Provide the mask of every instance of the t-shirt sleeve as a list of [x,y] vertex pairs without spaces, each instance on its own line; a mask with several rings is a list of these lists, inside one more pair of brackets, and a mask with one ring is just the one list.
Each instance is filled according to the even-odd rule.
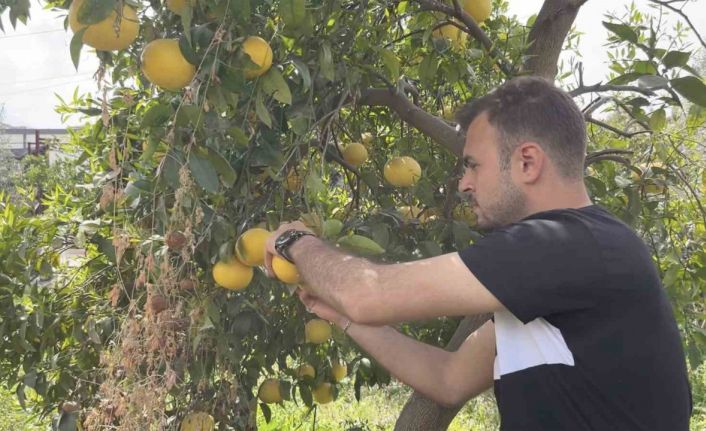
[[512,313],[525,324],[536,318],[567,311],[589,308],[595,305],[600,294],[596,288],[596,278],[600,271],[600,251],[589,231],[578,223],[547,219],[529,219],[491,233],[459,253],[465,264],[486,288]]

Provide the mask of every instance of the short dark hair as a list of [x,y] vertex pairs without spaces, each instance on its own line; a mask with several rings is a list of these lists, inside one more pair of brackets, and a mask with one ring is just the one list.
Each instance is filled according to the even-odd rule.
[[501,167],[506,170],[509,166],[511,154],[520,143],[529,140],[537,142],[549,156],[563,177],[573,179],[582,179],[586,152],[586,126],[584,118],[579,108],[568,94],[545,79],[537,77],[518,77],[510,80],[488,94],[472,101],[460,108],[456,114],[456,119],[463,130],[467,130],[473,120],[482,114],[487,113],[489,123],[494,126],[500,135],[499,154]]

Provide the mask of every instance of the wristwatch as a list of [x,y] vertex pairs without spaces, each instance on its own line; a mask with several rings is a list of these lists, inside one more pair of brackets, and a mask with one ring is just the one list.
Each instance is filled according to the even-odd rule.
[[277,237],[275,241],[275,250],[284,258],[291,263],[294,263],[291,257],[288,252],[288,250],[296,241],[304,236],[310,235],[315,236],[314,234],[308,231],[304,231],[292,229],[288,229]]

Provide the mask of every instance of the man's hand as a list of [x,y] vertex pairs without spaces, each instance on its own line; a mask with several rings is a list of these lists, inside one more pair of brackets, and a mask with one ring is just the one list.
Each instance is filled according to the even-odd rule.
[[316,314],[317,316],[334,324],[342,328],[343,328],[350,319],[343,315],[314,295],[302,289],[297,289],[297,294],[302,302],[305,306],[308,312]]
[[284,232],[291,229],[312,232],[314,232],[299,221],[294,221],[292,222],[288,222],[282,223],[278,229],[274,231],[266,241],[265,250],[265,258],[264,263],[265,267],[265,271],[268,277],[274,277],[274,273],[272,269],[272,260],[274,256],[280,256],[275,249],[275,241]]

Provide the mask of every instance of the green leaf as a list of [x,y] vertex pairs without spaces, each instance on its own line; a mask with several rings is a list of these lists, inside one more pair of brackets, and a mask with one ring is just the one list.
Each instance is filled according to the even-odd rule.
[[428,258],[440,255],[444,252],[437,243],[433,241],[422,241],[419,245],[421,251],[424,257]]
[[323,181],[321,177],[317,173],[313,171],[308,173],[305,180],[305,188],[308,196],[313,200],[317,200],[319,194],[326,192],[326,186]]
[[297,28],[305,24],[306,16],[305,0],[280,0],[279,13],[286,26],[290,26],[293,28]]
[[249,143],[249,138],[245,132],[241,128],[237,127],[232,127],[228,129],[228,134],[235,142],[237,146],[247,147]]
[[643,75],[638,80],[639,85],[646,88],[653,88],[666,87],[669,81],[665,78],[661,76],[653,75]]
[[200,65],[200,59],[199,55],[195,52],[190,39],[191,39],[190,34],[187,38],[186,34],[190,33],[189,31],[185,31],[179,38],[178,45],[179,43],[180,50],[185,59],[190,63],[194,65]]
[[691,76],[686,77],[676,78],[670,81],[671,86],[682,96],[691,102],[706,108],[706,85],[699,78]]
[[394,82],[399,78],[400,74],[400,62],[396,55],[391,50],[385,49],[381,49],[380,53],[382,60],[390,75],[390,76]]
[[266,422],[266,423],[270,423],[270,422],[272,418],[272,413],[270,408],[267,404],[263,403],[259,404]]
[[81,51],[83,46],[83,36],[88,28],[89,27],[85,27],[74,34],[70,43],[70,52],[73,63],[77,71],[79,64]]
[[666,125],[666,112],[664,108],[662,108],[652,113],[651,117],[650,115],[649,124],[650,128],[654,131],[659,131],[663,130]]
[[637,61],[633,62],[633,71],[645,75],[657,75],[657,69],[656,64],[651,61]]
[[691,54],[690,52],[674,51],[669,51],[662,59],[662,64],[668,68],[678,67],[682,67],[686,66]]
[[422,82],[423,83],[428,85],[434,82],[436,78],[438,69],[438,60],[434,54],[428,54],[422,61],[419,66],[419,77]]
[[603,25],[610,31],[617,35],[620,39],[634,43],[638,43],[638,35],[633,28],[627,25],[623,24],[612,23],[603,21]]
[[250,0],[229,0],[229,7],[231,11],[231,15],[239,22],[244,23],[250,23],[251,7]]
[[260,80],[263,90],[269,95],[273,96],[277,100],[285,104],[292,104],[292,95],[286,82],[280,71],[276,67],[272,67]]
[[264,103],[262,93],[258,92],[256,97],[255,104],[256,113],[259,119],[266,125],[270,128],[272,127],[272,120],[269,112]]
[[189,157],[189,167],[192,174],[197,183],[207,192],[215,193],[218,192],[219,186],[219,180],[215,169],[209,160],[200,156],[196,151],[192,151]]
[[237,178],[237,175],[234,169],[226,158],[216,151],[210,148],[208,150],[208,158],[217,171],[222,177],[224,183],[227,187],[231,187],[235,182]]
[[116,2],[112,0],[85,0],[83,4],[79,8],[76,16],[78,21],[80,24],[89,25],[99,23],[108,17],[112,11],[114,11],[116,7]]
[[302,80],[302,84],[304,88],[304,92],[310,91],[312,82],[311,77],[308,66],[299,58],[293,58],[292,62],[299,74]]
[[343,237],[337,241],[337,244],[357,254],[365,256],[373,256],[381,254],[386,251],[372,239],[359,235],[351,235],[349,236]]
[[631,72],[619,76],[613,79],[608,82],[609,85],[623,85],[628,84],[634,81],[640,77],[644,75],[644,73]]
[[59,422],[58,431],[76,431],[78,428],[78,412],[66,413],[62,412],[59,418]]
[[311,391],[309,387],[309,386],[304,383],[299,383],[298,386],[300,393],[300,395],[302,399],[305,404],[306,405],[310,407],[313,406],[313,399]]
[[327,219],[323,224],[323,236],[328,239],[332,239],[338,236],[341,232],[343,228],[343,224],[340,220],[334,219]]
[[330,45],[327,41],[321,44],[321,48],[319,52],[319,65],[320,71],[324,78],[332,82],[335,78],[335,72],[332,53]]
[[158,104],[151,106],[145,113],[142,120],[141,125],[142,128],[147,128],[155,126],[159,126],[169,119],[172,113],[172,109],[170,105],[158,103]]
[[182,27],[185,31],[183,33],[190,45],[193,45],[191,35],[191,25],[193,12],[193,8],[191,6],[190,2],[185,2],[182,8],[181,13],[181,19]]

